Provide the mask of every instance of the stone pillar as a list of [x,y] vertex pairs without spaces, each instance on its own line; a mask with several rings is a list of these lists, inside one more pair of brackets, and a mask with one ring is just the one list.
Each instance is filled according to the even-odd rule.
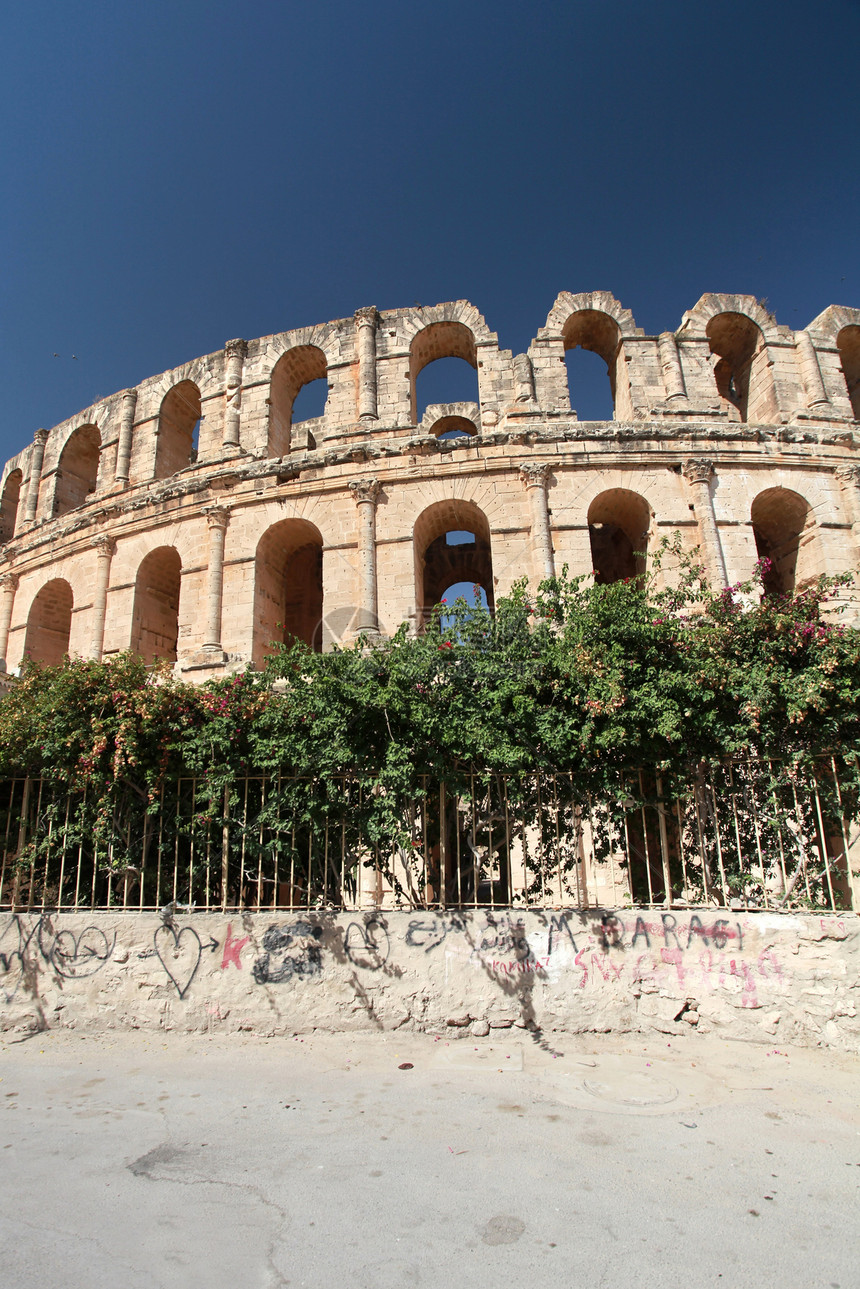
[[226,362],[226,400],[222,446],[225,454],[236,455],[241,448],[240,427],[240,417],[244,361],[247,354],[247,343],[241,339],[235,339],[227,342],[225,346]]
[[361,419],[376,420],[378,415],[377,402],[376,340],[376,330],[378,315],[376,308],[371,306],[355,311],[356,339],[359,367],[358,381],[359,415]]
[[225,534],[229,521],[230,513],[228,508],[220,505],[212,505],[204,508],[209,529],[209,544],[206,627],[203,648],[208,651],[221,652],[221,628]]
[[123,392],[121,418],[118,440],[115,473],[115,483],[126,485],[129,481],[129,476],[134,422],[138,393],[137,389],[132,388]]
[[6,660],[9,634],[15,596],[19,581],[18,574],[10,572],[0,576],[0,672],[7,671]]
[[39,493],[45,448],[49,435],[47,430],[40,428],[35,432],[31,456],[29,484],[25,507],[24,520],[25,524],[32,524],[35,520],[39,497]]
[[686,462],[683,472],[693,491],[695,508],[705,568],[714,589],[723,590],[728,583],[723,552],[718,530],[710,487],[710,481],[714,473],[713,462],[699,459],[691,459]]
[[106,617],[107,599],[112,558],[116,550],[116,542],[111,536],[104,534],[94,538],[93,545],[97,554],[96,584],[93,600],[92,634],[89,655],[92,660],[102,661]]
[[535,379],[531,361],[528,355],[523,353],[515,356],[512,363],[512,368],[515,390],[515,398],[518,403],[529,403],[535,401]]
[[521,463],[520,474],[529,494],[532,514],[531,535],[536,557],[538,581],[555,576],[553,550],[549,518],[547,492],[550,464],[535,462]]
[[795,341],[800,358],[800,363],[802,375],[807,397],[807,407],[811,409],[820,405],[827,405],[829,401],[823,381],[818,358],[812,338],[807,331],[802,330],[795,333]]
[[669,331],[660,334],[658,340],[659,354],[664,383],[664,387],[667,400],[676,399],[687,400],[687,393],[675,335]]
[[379,631],[378,612],[376,558],[376,510],[380,489],[380,482],[376,478],[350,482],[349,486],[359,511],[358,549],[359,563],[359,611],[355,629],[356,633]]
[[835,475],[841,486],[851,524],[856,563],[860,568],[860,465],[848,465],[835,470]]

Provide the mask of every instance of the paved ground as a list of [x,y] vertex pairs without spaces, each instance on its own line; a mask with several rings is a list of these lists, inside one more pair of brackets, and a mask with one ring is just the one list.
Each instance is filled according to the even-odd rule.
[[472,1041],[397,1035],[273,1040],[144,1034],[88,1038],[53,1033],[0,1044],[1,1283],[10,1289],[63,1285],[78,1289],[310,1286],[379,1289],[391,1286],[488,1287],[542,1283],[612,1289],[717,1286],[793,1289],[854,1289],[860,1285],[858,1058],[802,1050],[770,1049],[700,1037],[655,1041],[617,1038],[554,1040],[554,1050],[518,1030]]

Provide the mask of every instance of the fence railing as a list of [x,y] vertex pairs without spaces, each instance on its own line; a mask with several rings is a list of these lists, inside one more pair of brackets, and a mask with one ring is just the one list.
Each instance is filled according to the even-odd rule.
[[658,770],[641,770],[620,777],[614,793],[590,793],[565,773],[500,774],[478,771],[458,774],[456,786],[427,778],[404,798],[349,776],[322,780],[251,774],[216,787],[206,779],[182,778],[165,783],[153,800],[130,785],[105,797],[63,793],[46,779],[16,779],[0,786],[0,907],[19,910],[152,910],[171,904],[199,910],[522,907],[730,907],[738,909],[859,909],[860,779],[855,757],[824,760],[808,771],[759,760],[692,768],[686,780],[670,789]]

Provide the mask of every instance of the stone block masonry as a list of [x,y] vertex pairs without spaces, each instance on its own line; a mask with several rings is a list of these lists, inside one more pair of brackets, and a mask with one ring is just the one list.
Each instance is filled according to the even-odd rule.
[[[770,589],[791,593],[822,573],[840,573],[860,563],[860,310],[832,305],[799,332],[784,326],[751,296],[705,294],[675,330],[648,337],[609,292],[561,292],[525,354],[502,350],[483,316],[467,300],[395,310],[358,309],[355,316],[252,340],[230,339],[223,348],[101,400],[51,429],[21,432],[31,442],[0,470],[0,669],[14,671],[25,657],[56,664],[66,654],[106,659],[123,650],[170,661],[190,681],[261,663],[277,643],[296,637],[321,650],[366,632],[393,632],[404,620],[419,630],[436,598],[459,579],[481,583],[491,605],[523,577],[534,583],[563,568],[608,582],[640,573],[661,537],[677,532],[687,549],[697,548],[715,587],[748,579],[761,556],[771,559]],[[596,352],[605,363],[611,420],[580,421],[565,355],[577,346]],[[473,370],[473,398],[422,405],[422,372],[431,362],[454,357]],[[314,381],[326,391],[322,414],[299,420],[296,399]],[[473,548],[446,549],[450,531],[473,534]]]
[[724,910],[523,911],[506,910],[325,913],[314,910],[275,913],[3,914],[0,923],[0,1028],[17,1031],[142,1029],[270,1035],[400,1030],[482,1038],[499,1029],[522,1028],[536,1037],[590,1032],[711,1033],[762,1043],[788,1043],[860,1053],[860,919],[855,915],[736,913]]

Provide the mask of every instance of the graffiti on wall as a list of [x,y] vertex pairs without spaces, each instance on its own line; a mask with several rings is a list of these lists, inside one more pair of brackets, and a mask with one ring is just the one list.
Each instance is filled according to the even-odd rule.
[[110,938],[101,928],[93,925],[74,930],[58,926],[50,915],[43,915],[31,921],[18,914],[11,914],[0,931],[0,996],[7,1005],[12,1002],[28,973],[36,973],[42,964],[64,980],[75,980],[93,975],[102,969],[113,953],[116,942],[115,934]]
[[262,953],[255,961],[253,967],[253,978],[259,984],[263,985],[283,983],[295,979],[309,979],[321,976],[323,969],[321,940],[323,935],[323,928],[304,919],[286,925],[269,927],[262,937]]

